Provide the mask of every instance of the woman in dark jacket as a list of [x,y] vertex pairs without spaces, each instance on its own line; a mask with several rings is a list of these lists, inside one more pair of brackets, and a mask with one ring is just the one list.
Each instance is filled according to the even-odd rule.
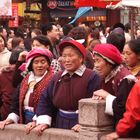
[[136,79],[130,72],[122,63],[122,58],[120,53],[118,49],[114,46],[110,44],[98,44],[100,45],[96,45],[93,50],[95,62],[95,68],[96,70],[102,78],[102,89],[94,92],[93,97],[93,99],[105,99],[106,101],[106,107],[105,111],[106,113],[111,115],[114,117],[115,125],[116,125],[119,120],[123,117],[123,113],[125,112],[125,106],[127,98],[131,89],[134,84]]
[[9,66],[7,66],[1,69],[0,78],[0,84],[1,82],[0,87],[0,114],[1,120],[2,120],[6,119],[8,115],[10,112],[10,108],[12,100],[13,94],[14,96],[15,89],[12,84],[13,80],[13,76],[15,69],[15,65],[18,58],[20,52],[24,51],[24,49],[20,47],[15,47],[17,48],[13,49],[9,60]]

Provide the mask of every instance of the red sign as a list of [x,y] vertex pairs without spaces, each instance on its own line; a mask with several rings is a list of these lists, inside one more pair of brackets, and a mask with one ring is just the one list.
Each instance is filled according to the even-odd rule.
[[18,27],[18,4],[12,4],[12,15],[14,18],[14,20],[10,21],[9,22],[9,27]]
[[55,9],[57,6],[57,1],[55,0],[48,0],[47,6],[51,9]]
[[75,0],[75,6],[78,7],[85,7],[89,6],[101,8],[106,8],[106,6],[112,3],[112,5],[116,4],[121,1],[119,0]]

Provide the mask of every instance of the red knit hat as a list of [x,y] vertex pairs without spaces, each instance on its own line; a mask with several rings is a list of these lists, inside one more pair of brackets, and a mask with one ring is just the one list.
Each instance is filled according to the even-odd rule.
[[59,47],[60,55],[61,55],[64,48],[68,46],[71,46],[79,50],[80,52],[83,56],[84,58],[86,54],[86,50],[84,46],[80,43],[74,40],[66,40],[68,41],[63,41],[59,44],[58,49]]
[[119,51],[114,45],[110,44],[97,44],[93,49],[93,53],[95,53],[96,55],[96,53],[100,55],[109,62],[113,64],[113,62],[118,64],[122,63],[122,59],[121,55]]
[[49,62],[50,63],[51,63],[52,53],[47,49],[39,48],[35,48],[33,49],[29,52],[29,53],[26,58],[26,63],[27,61],[26,65],[26,69],[27,68],[30,66],[31,62],[35,57],[40,56],[46,56],[48,58]]

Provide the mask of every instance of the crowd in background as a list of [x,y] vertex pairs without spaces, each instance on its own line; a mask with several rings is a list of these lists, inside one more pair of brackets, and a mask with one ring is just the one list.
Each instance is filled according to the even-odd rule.
[[140,137],[139,131],[140,125],[140,106],[139,102],[140,94],[139,95],[140,83],[139,79],[140,73],[140,27],[138,26],[133,36],[131,33],[131,27],[128,22],[125,26],[121,23],[117,23],[111,27],[101,28],[103,27],[89,27],[84,23],[74,26],[70,24],[66,24],[61,27],[60,25],[53,23],[43,24],[40,28],[22,30],[19,28],[15,30],[2,27],[0,27],[0,91],[0,129],[4,129],[5,125],[13,123],[19,123],[26,124],[25,130],[28,135],[33,128],[39,136],[44,130],[50,127],[69,129],[79,132],[81,128],[80,124],[78,124],[78,100],[85,98],[91,98],[94,100],[100,100],[104,99],[106,102],[105,112],[114,118],[114,132],[107,135],[106,140],[112,140],[121,137]]

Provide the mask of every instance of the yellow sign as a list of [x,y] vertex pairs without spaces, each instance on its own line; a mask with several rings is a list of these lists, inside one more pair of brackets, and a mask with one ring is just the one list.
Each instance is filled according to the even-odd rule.
[[18,15],[23,17],[24,16],[25,4],[26,3],[18,3]]

